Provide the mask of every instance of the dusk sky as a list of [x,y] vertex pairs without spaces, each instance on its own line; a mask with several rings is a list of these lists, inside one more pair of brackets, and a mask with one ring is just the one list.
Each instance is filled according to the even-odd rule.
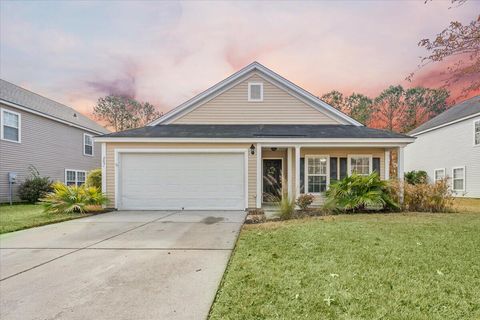
[[[253,61],[258,61],[318,96],[335,88],[345,93],[360,92],[373,96],[390,84],[413,85],[404,80],[409,73],[416,70],[420,56],[427,52],[416,45],[421,38],[432,38],[453,20],[467,23],[475,19],[480,11],[480,1],[470,1],[459,7],[451,8],[450,1],[423,1],[261,2],[194,2],[116,1],[88,2],[60,1],[10,2],[1,0],[0,74],[1,78],[73,107],[86,114],[90,114],[97,99],[110,93],[130,95],[141,101],[149,101],[165,112],[204,90]],[[412,83],[438,87],[437,65],[421,71]]]

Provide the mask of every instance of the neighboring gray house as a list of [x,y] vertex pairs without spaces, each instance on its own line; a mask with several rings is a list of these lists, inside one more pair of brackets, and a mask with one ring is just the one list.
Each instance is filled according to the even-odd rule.
[[90,119],[71,108],[0,79],[0,202],[7,202],[9,198],[9,188],[8,177],[10,172],[17,172],[17,182],[13,187],[14,201],[19,200],[15,193],[18,186],[30,173],[29,168],[32,164],[42,175],[67,184],[79,184],[84,183],[87,171],[101,167],[101,149],[99,143],[93,144],[93,136],[110,132]]
[[422,170],[427,172],[432,182],[448,176],[453,190],[457,196],[480,198],[480,96],[476,96],[452,107],[446,111],[415,129],[409,134],[417,138],[415,142],[405,147],[405,171]]

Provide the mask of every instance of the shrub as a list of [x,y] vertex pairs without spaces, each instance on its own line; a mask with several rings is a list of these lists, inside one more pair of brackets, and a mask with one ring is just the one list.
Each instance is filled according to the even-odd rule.
[[329,189],[326,193],[326,197],[325,208],[345,212],[352,212],[372,210],[382,210],[386,209],[391,210],[398,209],[399,207],[392,198],[389,183],[380,179],[378,174],[375,172],[367,176],[362,176],[355,173],[345,178],[330,185]]
[[407,183],[412,185],[423,184],[428,183],[428,176],[427,172],[421,170],[419,171],[412,170],[414,171],[407,172],[404,174],[405,180]]
[[107,199],[96,187],[76,186],[67,186],[58,182],[53,185],[54,191],[48,194],[42,199],[41,199],[44,205],[44,211],[48,213],[83,213],[88,212],[90,207],[99,206],[107,203]]
[[19,185],[18,194],[21,200],[31,203],[36,203],[39,199],[52,190],[52,181],[47,177],[41,177],[38,171],[33,165],[29,167],[30,172],[30,176],[23,182]]
[[297,206],[303,211],[305,211],[313,202],[315,197],[311,194],[303,194],[299,196],[296,201]]
[[287,220],[292,218],[295,212],[295,201],[292,199],[286,194],[284,194],[284,195],[278,204],[278,214],[279,218],[283,220]]
[[[425,183],[412,185],[413,184],[404,183],[404,200],[402,206],[403,209],[408,211],[423,212],[447,212],[453,210],[453,206],[454,198],[448,184],[448,180],[445,179],[432,184]],[[397,181],[394,185],[394,196],[398,198],[400,184]]]
[[101,169],[96,169],[92,170],[88,173],[86,181],[86,185],[89,187],[95,187],[100,190],[101,190],[102,186],[102,173]]

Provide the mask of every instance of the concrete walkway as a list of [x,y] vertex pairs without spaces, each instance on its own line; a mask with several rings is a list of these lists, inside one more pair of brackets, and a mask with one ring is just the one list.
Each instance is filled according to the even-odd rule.
[[245,216],[244,212],[194,211],[188,212],[127,211],[109,213],[2,235],[0,241],[0,318],[4,320],[11,319],[205,319],[208,313]]

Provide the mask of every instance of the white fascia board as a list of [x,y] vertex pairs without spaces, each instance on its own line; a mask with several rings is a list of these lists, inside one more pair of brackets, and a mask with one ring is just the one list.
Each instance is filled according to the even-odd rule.
[[324,146],[328,144],[336,145],[341,144],[351,144],[374,145],[378,144],[385,145],[389,145],[408,144],[414,142],[415,138],[395,138],[385,139],[363,138],[351,139],[339,138],[325,139],[327,138],[297,139],[291,139],[253,138],[172,138],[140,138],[116,137],[94,137],[94,142],[130,142],[147,143],[151,142],[164,143],[263,143],[288,146],[299,144],[308,145],[315,145]]
[[421,134],[429,132],[437,129],[451,125],[459,122],[473,118],[477,116],[480,116],[480,112],[458,119],[454,120],[450,122],[439,125],[422,131],[415,133],[409,133],[409,135],[413,136],[417,136]]
[[196,96],[170,111],[170,112],[148,124],[150,126],[152,126],[163,123],[167,124],[174,120],[171,118],[181,116],[183,111],[188,111],[192,106],[218,91],[217,95],[226,90],[232,86],[248,73],[256,69],[270,77],[282,85],[306,100],[310,106],[311,105],[321,112],[324,109],[331,112],[335,116],[350,124],[358,126],[364,126],[362,124],[331,106],[310,93],[257,62],[254,62],[236,73],[232,75]]
[[8,106],[16,108],[21,110],[27,112],[43,117],[74,127],[90,132],[95,134],[102,135],[107,133],[100,132],[80,125],[64,120],[58,118],[53,116],[48,115],[44,113],[36,111],[26,107],[1,99],[0,98],[0,103],[4,104]]

